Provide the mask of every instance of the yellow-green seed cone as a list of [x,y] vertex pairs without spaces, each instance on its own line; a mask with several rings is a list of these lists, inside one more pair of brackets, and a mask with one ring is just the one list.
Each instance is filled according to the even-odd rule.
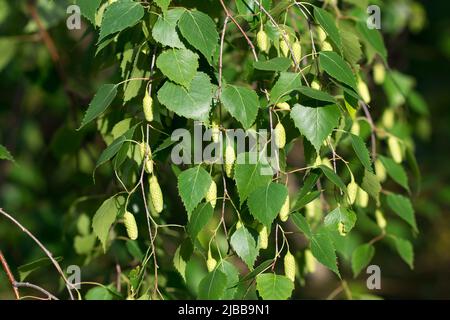
[[385,128],[388,129],[392,128],[394,124],[395,120],[395,114],[393,110],[391,109],[386,109],[383,114],[382,117],[382,123]]
[[294,54],[295,62],[299,65],[302,57],[302,51],[300,42],[297,39],[292,46],[293,54]]
[[227,177],[232,178],[232,175],[233,165],[236,159],[236,156],[235,151],[232,145],[228,144],[227,145],[225,151],[225,162],[224,166]]
[[286,102],[280,102],[282,103],[277,103],[276,106],[279,110],[288,111],[290,111],[291,110],[290,105]]
[[213,208],[215,208],[217,199],[217,186],[214,180],[213,180],[210,185],[205,197],[205,200],[210,203]]
[[388,147],[391,155],[395,162],[400,163],[403,161],[403,156],[401,147],[398,139],[393,137],[389,137],[387,143],[388,141]]
[[311,83],[311,88],[312,88],[316,90],[321,90],[321,86],[319,82],[317,80],[313,80]]
[[327,35],[323,29],[319,26],[318,28],[317,26],[317,33],[319,41],[322,43],[326,40],[327,36]]
[[280,210],[279,214],[280,220],[284,222],[288,220],[290,207],[290,202],[289,195],[288,195],[281,209]]
[[288,251],[284,257],[284,269],[286,277],[287,277],[293,282],[295,281],[296,269],[296,264],[294,256]]
[[380,183],[385,181],[387,177],[387,173],[385,168],[381,161],[378,158],[375,162],[375,172],[377,177]]
[[257,42],[258,48],[262,51],[266,53],[268,53],[270,48],[270,42],[268,37],[265,31],[261,29],[257,34]]
[[148,174],[152,174],[153,172],[153,161],[151,159],[147,158],[145,162],[145,170]]
[[311,251],[311,250],[308,249],[304,251],[305,257],[305,267],[306,271],[310,273],[314,273],[316,270],[316,261]]
[[383,84],[385,80],[386,71],[384,65],[381,63],[379,62],[375,64],[373,68],[373,74],[374,82],[379,85]]
[[384,230],[386,227],[387,223],[381,210],[377,209],[375,213],[376,220],[377,224],[380,228]]
[[[280,36],[279,40],[281,52],[284,57],[288,57],[290,54],[289,44],[285,42],[285,37],[281,36]],[[288,36],[286,34],[286,39],[289,40]]]
[[358,186],[354,180],[353,180],[347,185],[347,189],[349,204],[352,205],[355,203],[357,195],[358,190]]
[[356,201],[356,205],[357,205],[362,208],[366,208],[368,204],[369,200],[369,196],[367,192],[362,189],[363,188],[358,187],[358,189]]
[[286,134],[284,126],[279,121],[274,130],[274,135],[275,143],[276,147],[280,149],[284,148],[284,147],[286,143]]
[[128,237],[132,240],[136,240],[138,236],[138,230],[135,218],[133,214],[128,211],[126,211],[124,215],[124,223],[127,233]]
[[268,247],[268,231],[266,226],[260,225],[259,228],[259,247],[262,249],[267,249]]
[[322,44],[322,51],[333,51],[333,47],[331,45],[328,41],[323,41]]
[[212,257],[211,252],[212,251],[208,251],[208,258],[206,262],[207,266],[208,272],[212,272],[215,268],[217,265],[217,261]]
[[359,93],[363,99],[363,101],[367,104],[369,104],[371,102],[371,98],[370,93],[368,87],[365,82],[361,79],[359,79],[357,85]]
[[146,121],[151,122],[152,122],[154,118],[153,113],[153,100],[147,90],[143,100],[143,108],[144,114]]
[[163,195],[158,181],[155,175],[152,175],[149,179],[149,184],[151,200],[154,208],[157,213],[161,213],[163,209]]
[[215,121],[213,121],[211,125],[212,137],[212,139],[214,143],[218,143],[220,139],[220,131],[218,123]]

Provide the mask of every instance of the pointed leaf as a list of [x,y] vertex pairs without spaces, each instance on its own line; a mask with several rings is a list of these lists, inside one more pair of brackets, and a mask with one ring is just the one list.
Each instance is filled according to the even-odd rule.
[[301,214],[297,212],[290,215],[290,217],[291,219],[298,228],[298,229],[304,233],[306,237],[310,239],[312,236],[312,232],[310,226],[305,217]]
[[238,228],[231,237],[230,243],[233,249],[236,253],[246,264],[250,270],[253,270],[253,266],[256,260],[258,253],[257,245],[255,240],[248,230],[248,229],[243,226]]
[[243,87],[228,85],[223,89],[221,96],[221,100],[224,106],[231,115],[236,119],[243,125],[244,129],[247,129],[251,127],[256,119],[258,111],[259,105],[258,96],[253,90]]
[[3,160],[14,161],[14,159],[8,150],[7,148],[2,145],[0,145],[0,160]]
[[281,72],[279,77],[277,81],[270,92],[270,104],[275,104],[279,102],[281,98],[287,95],[293,91],[298,89],[301,85],[301,74],[297,73]]
[[300,131],[311,143],[315,148],[318,153],[324,140],[331,134],[333,129],[337,127],[340,116],[340,111],[336,105],[328,105],[328,106],[312,108],[296,104],[291,112],[291,116],[296,126]]
[[187,231],[189,235],[192,239],[194,241],[201,230],[206,226],[213,215],[214,211],[210,203],[202,203],[196,208],[189,218],[189,221],[187,227]]
[[340,34],[338,29],[336,25],[336,18],[334,17],[327,11],[318,7],[314,7],[314,16],[316,20],[321,26],[328,36],[335,44],[341,51],[342,49],[342,42]]
[[279,212],[286,200],[288,193],[286,186],[276,183],[271,183],[267,185],[260,187],[252,192],[249,196],[248,201],[248,206],[251,214],[260,222],[270,229],[271,225],[273,221],[277,216]]
[[226,274],[221,271],[217,268],[208,273],[201,281],[199,285],[198,299],[205,300],[218,300],[223,298],[227,284],[227,278]]
[[352,142],[352,146],[358,158],[366,169],[371,172],[373,172],[372,163],[370,157],[369,152],[362,138],[356,135],[352,134],[350,134],[351,142]]
[[294,288],[294,283],[290,279],[285,276],[279,275],[272,273],[265,273],[257,276],[256,279],[256,287],[259,294],[264,300],[287,300],[291,295]]
[[100,34],[99,41],[109,35],[123,30],[134,25],[141,20],[144,15],[144,9],[140,3],[132,0],[119,0],[109,5],[104,12],[100,30]]
[[197,72],[198,64],[198,55],[189,50],[185,49],[170,49],[165,51],[159,55],[156,61],[157,66],[165,76],[167,76],[170,80],[187,88],[189,88],[190,85]]
[[290,59],[283,57],[277,57],[272,59],[264,61],[255,61],[253,64],[254,68],[258,70],[269,71],[279,71],[277,72],[285,71],[291,66],[292,62]]
[[340,233],[346,234],[351,231],[354,226],[356,222],[357,218],[356,213],[351,210],[341,207],[337,207],[325,217],[324,221],[324,225],[328,228],[333,231],[340,231]]
[[353,250],[351,263],[354,276],[356,278],[362,270],[363,269],[369,264],[373,257],[375,253],[375,249],[373,245],[369,244],[364,244],[360,246],[358,246],[354,251]]
[[199,11],[192,11],[186,10],[178,21],[178,26],[182,35],[191,45],[197,49],[210,61],[212,56],[216,49],[217,43],[218,45],[219,36],[216,30],[216,26],[213,20],[206,14]]
[[105,84],[101,86],[91,102],[87,110],[80,126],[77,130],[79,130],[87,124],[98,117],[100,115],[107,109],[117,95],[117,85],[113,84]]
[[174,8],[159,16],[155,24],[152,29],[152,35],[155,40],[165,46],[168,46],[174,48],[185,48],[184,44],[180,40],[178,33],[176,29],[178,21],[185,10],[184,8]]
[[198,72],[192,81],[189,89],[171,82],[167,81],[158,92],[158,100],[170,110],[181,116],[191,119],[198,120],[203,120],[207,119],[211,105],[211,101],[213,97],[212,86],[209,78],[205,73]]
[[409,191],[408,178],[406,173],[404,169],[400,164],[396,163],[393,159],[379,155],[378,158],[380,159],[388,174],[392,179],[407,190]]
[[330,51],[321,51],[319,54],[319,63],[321,68],[332,77],[341,82],[349,86],[357,92],[358,92],[356,81],[355,77],[352,71],[345,61],[337,53]]
[[328,268],[334,272],[340,277],[340,274],[337,265],[337,259],[334,245],[330,237],[329,233],[325,229],[321,228],[318,232],[314,233],[311,239],[311,251],[314,257],[321,263]]
[[418,232],[414,210],[409,198],[396,194],[390,194],[386,196],[387,203],[392,210],[404,220],[412,227],[414,231]]
[[402,259],[407,263],[411,270],[414,268],[414,253],[412,243],[407,240],[398,237],[394,237],[395,245],[397,251]]
[[179,193],[187,211],[189,215],[197,206],[200,202],[205,196],[207,192],[212,181],[211,177],[205,169],[200,166],[195,167],[191,168],[184,171],[178,176],[178,187]]

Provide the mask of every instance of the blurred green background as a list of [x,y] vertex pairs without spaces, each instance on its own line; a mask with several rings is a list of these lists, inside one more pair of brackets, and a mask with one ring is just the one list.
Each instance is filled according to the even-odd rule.
[[[83,265],[83,277],[108,284],[114,279],[114,263],[127,258],[120,252],[93,258],[82,253],[82,248],[74,246],[74,239],[83,227],[77,224],[77,218],[84,213],[91,217],[112,184],[109,174],[98,174],[96,184],[92,182],[91,171],[104,145],[93,128],[79,132],[75,130],[80,122],[80,118],[96,88],[114,74],[115,70],[108,57],[101,54],[95,57],[95,37],[84,28],[78,31],[68,31],[65,24],[67,6],[71,1],[39,1],[38,11],[57,48],[60,64],[54,62],[43,42],[26,1],[0,0],[0,142],[10,150],[15,159],[14,163],[0,161],[0,207],[11,213],[36,235],[57,256],[63,256],[63,266],[74,264]],[[373,263],[382,266],[382,289],[370,293],[385,298],[441,299],[450,297],[450,158],[450,20],[448,16],[450,5],[448,1],[405,1],[383,1],[382,18],[382,29],[386,37],[390,66],[415,79],[417,89],[424,97],[429,107],[430,121],[425,117],[411,116],[411,126],[416,140],[416,153],[422,174],[422,191],[413,199],[421,233],[414,241],[415,255],[415,267],[412,271],[387,246],[379,245]],[[19,266],[43,257],[39,248],[10,222],[0,216],[0,246],[15,274]],[[331,276],[319,273],[307,280],[305,287],[300,289],[296,298],[326,298],[338,284]],[[29,280],[49,289],[56,290],[62,286],[51,266],[46,266],[29,276]],[[4,273],[0,270],[0,299],[12,299],[13,295]],[[349,283],[355,290],[364,285],[364,279],[360,276],[359,281]]]

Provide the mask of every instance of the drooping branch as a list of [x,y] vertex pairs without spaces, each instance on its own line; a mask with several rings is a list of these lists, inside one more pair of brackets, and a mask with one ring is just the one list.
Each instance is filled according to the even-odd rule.
[[15,284],[16,283],[15,278],[11,271],[7,262],[1,250],[0,251],[0,261],[5,272],[10,282],[15,296],[18,301],[20,298],[19,290]]
[[52,263],[57,271],[61,276],[65,283],[65,285],[69,293],[71,300],[75,300],[73,294],[71,290],[72,286],[67,279],[61,267],[58,262],[54,259],[53,255],[35,236],[26,228],[19,222],[9,214],[6,212],[1,208],[0,209],[0,214],[1,214],[11,221],[17,226],[33,240],[42,250],[45,253]]

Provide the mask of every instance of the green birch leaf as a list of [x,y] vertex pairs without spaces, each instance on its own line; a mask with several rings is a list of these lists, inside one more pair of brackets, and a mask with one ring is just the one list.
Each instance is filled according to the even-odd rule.
[[217,268],[225,274],[227,278],[226,287],[223,297],[224,300],[230,300],[234,299],[237,289],[238,288],[233,285],[239,281],[239,272],[237,268],[231,263],[226,260],[221,260]]
[[209,62],[211,62],[211,58],[216,49],[219,39],[219,35],[217,32],[215,23],[208,15],[202,12],[186,10],[178,21],[178,26],[182,35],[191,45],[202,53],[206,57]]
[[323,165],[320,165],[319,167],[327,178],[335,185],[339,188],[345,193],[347,193],[347,189],[341,178],[331,169],[327,166]]
[[202,203],[197,207],[189,217],[189,221],[187,227],[187,231],[189,235],[194,242],[199,232],[207,225],[209,221],[212,217],[214,211],[210,203]]
[[182,172],[178,177],[178,188],[180,196],[187,211],[189,216],[205,196],[207,192],[212,181],[211,177],[206,170],[199,165],[195,167],[188,169]]
[[396,194],[390,194],[386,196],[386,200],[388,205],[392,210],[412,227],[415,232],[418,232],[414,210],[410,200],[406,197]]
[[318,7],[314,7],[314,16],[316,20],[321,26],[328,36],[335,44],[339,49],[342,52],[342,42],[340,34],[338,29],[336,25],[336,18],[334,17],[327,11]]
[[279,77],[277,81],[273,87],[270,92],[270,104],[275,104],[279,102],[281,98],[287,95],[293,91],[299,89],[301,85],[301,74],[299,73],[282,72]]
[[165,46],[182,49],[186,47],[184,45],[180,39],[178,33],[176,29],[178,21],[185,10],[184,8],[174,8],[159,16],[155,24],[152,29],[152,35],[155,40]]
[[155,3],[164,11],[166,11],[168,8],[170,4],[171,0],[154,0]]
[[265,273],[259,274],[256,278],[256,287],[259,294],[264,300],[287,300],[291,295],[294,288],[294,283],[290,279],[285,276],[279,275],[272,273]]
[[321,51],[319,54],[319,64],[322,69],[328,74],[335,79],[347,85],[357,92],[358,92],[356,81],[355,77],[352,71],[343,58],[336,53],[331,51]]
[[351,261],[352,271],[355,278],[359,275],[362,270],[369,264],[373,257],[375,253],[375,249],[373,245],[369,244],[364,244],[360,246],[359,246],[353,251]]
[[215,268],[213,271],[208,273],[201,281],[199,285],[198,299],[205,300],[217,300],[222,299],[226,289],[227,283],[227,278],[226,274],[219,270],[219,268]]
[[163,74],[167,76],[170,80],[187,88],[189,88],[190,85],[197,72],[198,64],[198,55],[187,49],[168,49],[159,55],[156,61],[156,64]]
[[77,0],[77,4],[80,8],[81,14],[84,16],[95,26],[95,16],[98,9],[102,0]]
[[376,174],[373,173],[369,171],[365,170],[361,186],[361,188],[369,194],[372,198],[376,200],[377,204],[379,204],[379,196],[382,188],[380,183],[376,175]]
[[211,101],[213,97],[212,86],[209,77],[204,73],[198,72],[192,81],[190,86],[188,89],[182,86],[173,83],[169,81],[166,82],[158,92],[158,100],[170,110],[181,116],[195,120],[207,120],[211,105]]
[[103,18],[101,24],[99,42],[107,36],[133,26],[139,22],[143,18],[144,14],[144,9],[140,3],[132,0],[119,0],[109,5],[103,15]]
[[124,206],[125,202],[125,197],[116,195],[104,201],[95,214],[92,221],[92,225],[94,234],[98,237],[102,245],[104,252],[106,252],[106,247],[110,229],[113,224],[118,216],[125,210]]
[[262,186],[268,185],[272,179],[272,175],[266,173],[267,170],[271,170],[269,166],[266,158],[260,156],[254,161],[250,161],[254,157],[258,157],[258,153],[243,153],[238,155],[235,167],[235,171],[234,178],[236,182],[241,204],[242,205],[249,195],[253,191]]
[[314,233],[311,239],[311,251],[314,257],[321,263],[328,268],[334,272],[340,277],[340,274],[337,265],[337,258],[334,245],[332,241],[328,231],[324,228],[320,228],[316,233]]
[[410,241],[397,237],[393,237],[395,242],[395,246],[398,253],[403,260],[407,263],[410,268],[410,269],[414,269],[414,254],[413,247]]
[[251,127],[256,119],[259,107],[259,103],[257,94],[252,90],[244,87],[228,85],[222,90],[221,99],[222,103],[229,113],[243,125],[244,129],[247,129]]
[[400,164],[396,163],[393,159],[379,155],[378,158],[380,159],[388,174],[392,179],[408,191],[409,191],[408,177],[404,169]]
[[356,24],[356,29],[362,39],[364,39],[380,56],[384,61],[385,62],[387,62],[387,52],[382,35],[381,34],[378,30],[374,29],[370,29],[367,27],[367,23],[363,22],[360,22]]
[[290,115],[293,120],[295,125],[306,138],[315,148],[318,153],[323,142],[332,132],[333,129],[336,128],[339,122],[340,114],[339,108],[335,105],[330,105],[322,107],[308,107],[297,104],[293,107]]
[[255,239],[248,230],[248,229],[243,226],[235,231],[231,237],[230,242],[233,249],[236,253],[246,264],[250,270],[253,270],[253,266],[256,260],[258,253],[257,245]]
[[308,87],[304,86],[300,86],[298,90],[301,93],[306,96],[319,101],[329,102],[335,104],[336,100],[331,95],[326,92],[318,90]]
[[271,183],[267,185],[260,187],[252,192],[249,196],[247,201],[250,213],[260,222],[270,229],[271,225],[273,221],[277,216],[279,212],[286,200],[288,193],[286,186],[276,183]]
[[328,213],[324,220],[324,225],[328,228],[333,231],[338,231],[342,235],[346,235],[355,225],[357,217],[354,211],[339,206],[332,211],[333,212]]
[[301,232],[303,232],[308,239],[312,238],[313,235],[309,224],[306,219],[303,215],[297,212],[290,214],[290,218],[298,228]]
[[371,172],[373,173],[372,163],[370,157],[369,152],[362,138],[356,135],[350,133],[350,135],[352,146],[358,158],[366,169]]
[[0,145],[0,160],[3,160],[14,161],[14,159],[13,157],[7,149],[2,145]]
[[80,126],[77,130],[82,129],[85,125],[89,123],[100,115],[104,113],[109,106],[117,95],[117,85],[113,84],[105,84],[101,86],[91,102],[87,110]]

